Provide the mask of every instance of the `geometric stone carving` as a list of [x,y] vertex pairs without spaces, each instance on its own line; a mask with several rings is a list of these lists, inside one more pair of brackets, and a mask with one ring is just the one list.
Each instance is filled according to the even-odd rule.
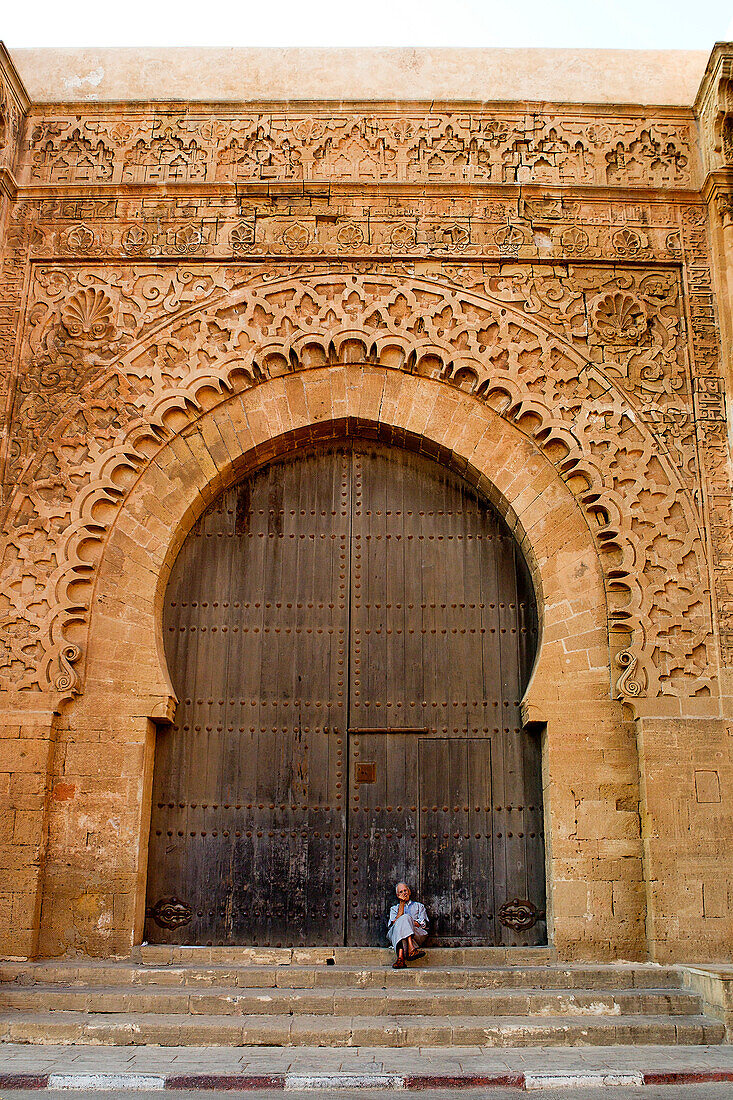
[[[697,148],[693,121],[677,110],[541,108],[359,110],[180,107],[168,104],[153,112],[98,105],[87,114],[55,108],[36,115],[16,169],[21,184],[69,185],[16,203],[11,218],[0,343],[18,371],[5,481],[9,515],[0,604],[7,655],[0,676],[30,688],[68,674],[68,622],[76,623],[73,645],[81,641],[95,556],[127,483],[175,424],[195,420],[200,405],[283,373],[356,360],[425,375],[470,394],[519,426],[554,465],[585,508],[605,567],[614,649],[629,655],[615,686],[620,693],[706,694],[716,680],[705,553],[721,560],[723,524],[706,525],[707,488],[699,465],[724,462],[723,407],[713,388],[720,373],[703,206],[695,197]],[[386,200],[386,184],[460,184],[449,201],[423,189],[421,202]],[[715,75],[712,103],[722,152],[730,100],[730,73],[724,65]],[[22,347],[15,349],[29,255],[35,259]],[[468,188],[487,183],[524,185],[519,197]],[[174,191],[169,184],[211,183],[212,187]],[[374,185],[355,199],[350,183]]]
[[692,185],[691,122],[672,117],[650,120],[644,113],[608,116],[601,125],[592,113],[586,118],[557,111],[543,115],[512,109],[485,111],[404,111],[398,118],[386,113],[326,113],[317,118],[296,110],[246,116],[221,110],[216,120],[191,112],[161,111],[154,119],[124,118],[104,113],[93,121],[59,113],[36,121],[27,172],[33,182],[146,183],[278,180],[445,181],[556,184],[588,184],[644,187],[651,179],[656,187]]
[[[203,394],[206,407],[277,375],[345,362],[363,362],[431,377],[488,404],[528,435],[556,468],[587,513],[606,570],[610,627],[625,639],[628,663],[616,686],[621,694],[709,692],[713,681],[709,598],[705,590],[705,561],[693,491],[660,451],[658,413],[647,421],[629,395],[636,383],[633,369],[618,374],[618,354],[638,355],[636,343],[616,339],[638,315],[640,295],[575,287],[572,280],[553,290],[540,279],[492,281],[492,292],[371,269],[369,275],[323,271],[308,275],[247,275],[233,288],[227,266],[180,271],[177,285],[156,268],[91,272],[83,278],[96,284],[76,290],[50,268],[40,274],[50,291],[45,315],[38,304],[32,341],[48,353],[46,372],[66,368],[67,343],[53,344],[56,290],[67,340],[86,341],[88,377],[60,407],[58,381],[52,387],[56,420],[44,420],[43,436],[28,441],[30,461],[12,513],[31,536],[6,557],[6,567],[16,576],[18,552],[36,593],[30,604],[21,593],[9,588],[9,611],[35,626],[33,650],[14,645],[3,676],[27,687],[60,673],[69,623],[85,623],[96,552],[128,484],[170,433],[199,416]],[[655,314],[656,336],[643,345],[647,375],[656,363],[655,409],[684,408],[690,394],[676,382],[671,355],[676,329],[669,317],[671,294],[655,281],[643,309]],[[595,304],[597,362],[591,363],[581,318],[583,293]],[[97,334],[109,334],[114,309],[126,315],[126,328],[111,346]],[[684,471],[694,477],[694,446],[685,452]],[[602,348],[614,349],[605,374]],[[50,590],[49,557],[58,562]],[[546,305],[527,313],[526,304],[542,300]]]

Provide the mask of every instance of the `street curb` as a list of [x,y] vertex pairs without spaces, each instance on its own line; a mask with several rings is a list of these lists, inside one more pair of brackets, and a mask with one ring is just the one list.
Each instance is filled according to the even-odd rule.
[[259,1075],[201,1073],[199,1074],[188,1074],[170,1075],[164,1078],[164,1086],[166,1090],[220,1090],[224,1091],[235,1090],[245,1091],[263,1089],[280,1090],[285,1088],[285,1074]]
[[675,1071],[655,1073],[644,1073],[644,1085],[661,1084],[684,1084],[709,1083],[733,1081],[733,1071],[728,1070],[720,1071]]
[[445,1075],[405,1075],[402,1079],[402,1083],[399,1087],[416,1091],[437,1088],[511,1087],[524,1088],[524,1074],[466,1075],[449,1076]]
[[0,1073],[0,1090],[42,1090],[51,1089],[92,1092],[113,1089],[124,1091],[173,1091],[190,1090],[253,1091],[257,1090],[314,1091],[349,1088],[422,1091],[432,1089],[515,1088],[531,1092],[560,1087],[585,1087],[617,1085],[638,1086],[733,1082],[733,1070],[680,1070],[652,1073],[577,1072],[573,1073],[533,1073],[476,1075],[352,1074],[342,1073],[318,1075],[290,1073],[258,1075],[215,1073],[157,1074],[136,1072],[124,1073]]
[[0,1088],[11,1089],[18,1089],[35,1090],[47,1088],[48,1083],[48,1074],[36,1074],[20,1073],[16,1074],[10,1073],[0,1073]]

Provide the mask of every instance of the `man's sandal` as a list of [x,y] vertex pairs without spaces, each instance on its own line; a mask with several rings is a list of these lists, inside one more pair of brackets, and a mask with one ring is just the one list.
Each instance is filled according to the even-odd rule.
[[425,951],[421,950],[416,950],[407,956],[408,961],[416,960],[425,957]]
[[405,960],[401,956],[394,961],[393,965],[392,963],[392,968],[396,969],[405,968],[406,966]]

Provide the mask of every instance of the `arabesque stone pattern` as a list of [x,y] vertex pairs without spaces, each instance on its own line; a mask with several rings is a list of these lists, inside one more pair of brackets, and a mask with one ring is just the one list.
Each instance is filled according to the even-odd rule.
[[20,958],[79,952],[124,956],[142,936],[155,725],[170,720],[175,705],[162,652],[160,618],[166,579],[185,534],[218,492],[274,456],[360,430],[427,453],[460,471],[498,507],[514,531],[532,568],[542,618],[542,645],[524,705],[525,720],[543,727],[549,933],[561,959],[725,960],[733,945],[733,564],[730,439],[733,311],[733,45],[714,50],[695,106],[318,103],[179,104],[31,103],[7,53],[0,58],[0,189],[1,207],[0,366],[3,406],[0,683],[4,700],[0,749],[0,952]]

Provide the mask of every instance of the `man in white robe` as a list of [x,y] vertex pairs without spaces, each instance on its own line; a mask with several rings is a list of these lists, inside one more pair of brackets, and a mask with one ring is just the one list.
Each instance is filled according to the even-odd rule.
[[397,956],[392,968],[404,968],[407,961],[423,958],[426,953],[418,948],[427,937],[428,917],[423,903],[410,900],[411,891],[406,883],[400,882],[396,887],[398,903],[390,908],[387,934]]

